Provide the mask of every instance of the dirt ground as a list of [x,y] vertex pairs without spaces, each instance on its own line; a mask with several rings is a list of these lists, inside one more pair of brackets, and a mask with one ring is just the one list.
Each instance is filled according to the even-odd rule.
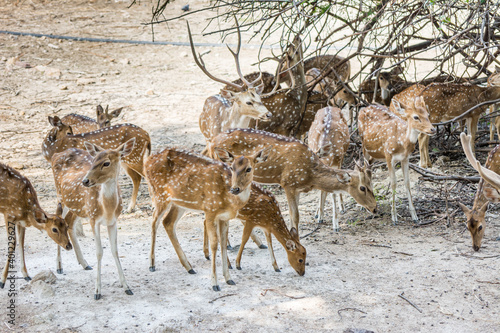
[[[462,212],[458,212],[448,228],[443,220],[418,229],[405,217],[396,227],[390,221],[390,202],[383,188],[387,186],[387,171],[380,167],[375,173],[374,183],[382,213],[373,218],[347,198],[348,211],[342,216],[341,231],[335,234],[329,222],[301,241],[307,250],[306,276],[298,276],[288,263],[284,249],[276,242],[275,250],[281,273],[273,271],[267,250],[258,249],[254,243],[248,242],[242,261],[243,270],[231,270],[235,286],[223,284],[220,265],[218,271],[222,292],[212,292],[210,281],[210,262],[204,258],[202,250],[202,214],[190,213],[178,224],[179,239],[197,274],[191,275],[182,267],[165,232],[159,228],[156,254],[157,272],[149,272],[150,224],[152,220],[152,208],[145,181],[141,185],[137,210],[119,217],[119,251],[126,278],[134,293],[128,297],[119,286],[116,268],[109,250],[107,237],[103,236],[104,251],[101,301],[93,300],[95,271],[83,271],[72,252],[63,252],[64,275],[57,274],[55,284],[32,283],[16,279],[16,325],[8,324],[6,307],[10,299],[6,289],[0,291],[0,332],[184,332],[188,331],[269,332],[344,331],[348,329],[364,329],[379,332],[500,332],[499,242],[494,241],[500,230],[497,213],[493,210],[488,213],[486,235],[480,252],[474,254]],[[42,206],[53,213],[57,202],[51,169],[41,153],[41,143],[49,128],[46,116],[75,112],[93,117],[97,104],[109,104],[111,109],[126,106],[117,123],[130,122],[148,131],[151,135],[153,151],[172,146],[202,151],[204,139],[198,128],[198,117],[205,98],[218,92],[220,84],[210,81],[194,64],[188,47],[84,42],[0,34],[0,161],[18,169],[33,182]],[[143,1],[128,10],[126,1],[0,1],[0,30],[100,38],[151,40],[151,28],[141,24],[149,20],[151,2]],[[32,278],[41,271],[56,270],[56,245],[45,235],[31,228],[26,237],[27,268]],[[236,76],[232,59],[226,49],[214,46],[204,60],[214,74],[230,80]],[[319,193],[313,192],[301,196],[301,236],[314,231],[317,225],[314,219]],[[188,41],[184,19],[155,28],[155,40]],[[84,223],[86,237],[79,239],[84,255],[92,267],[96,263],[94,242],[89,224]],[[418,180],[418,175],[411,171],[415,200],[425,201],[432,184]],[[201,17],[190,21],[197,42],[220,42],[217,36],[202,37],[200,33],[206,23]],[[240,55],[244,73],[256,70],[249,65],[257,61],[257,49],[245,48]],[[239,245],[242,228],[240,223],[232,222],[230,233],[231,244]],[[131,182],[124,174],[120,179],[125,206],[130,198]],[[283,190],[272,186],[287,222],[289,217]],[[176,1],[168,10],[167,16],[179,15],[186,1]],[[399,200],[398,212],[408,216],[406,200]],[[200,9],[207,1],[189,1],[192,10]],[[470,203],[474,192],[463,191],[464,200]],[[442,164],[436,163],[435,171],[450,172]],[[0,249],[7,249],[6,238],[1,236]],[[237,252],[229,252],[230,259],[234,261]],[[405,198],[401,188],[397,197]]]

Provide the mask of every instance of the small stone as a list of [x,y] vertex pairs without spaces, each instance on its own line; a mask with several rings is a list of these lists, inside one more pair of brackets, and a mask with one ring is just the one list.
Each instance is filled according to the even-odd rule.
[[188,57],[188,53],[187,52],[183,52],[179,55],[181,55],[181,57]]
[[130,60],[126,58],[122,59],[121,60],[120,58],[119,63],[126,65],[130,64]]
[[154,91],[151,89],[146,91],[146,95],[153,96],[151,95],[155,95]]
[[95,79],[89,78],[81,78],[77,79],[77,85],[85,85],[94,84],[96,83]]
[[33,283],[37,281],[42,281],[50,284],[54,284],[56,282],[57,278],[54,273],[50,270],[44,270],[35,275],[32,280],[31,283]]
[[21,163],[17,162],[13,162],[8,164],[15,169],[20,170],[24,169],[26,167]]
[[68,90],[68,86],[64,85],[62,85],[58,87],[60,88],[58,89],[63,90]]

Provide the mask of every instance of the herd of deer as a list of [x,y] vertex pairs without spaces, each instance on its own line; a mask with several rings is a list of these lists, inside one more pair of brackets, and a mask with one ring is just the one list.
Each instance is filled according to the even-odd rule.
[[[161,221],[181,262],[189,273],[195,273],[177,239],[176,225],[187,210],[203,211],[205,233],[204,252],[207,259],[211,259],[211,281],[213,290],[220,290],[216,272],[216,254],[220,243],[224,279],[227,284],[235,284],[230,276],[227,254],[229,220],[236,218],[244,223],[242,242],[235,265],[240,270],[243,248],[250,237],[262,248],[266,248],[252,230],[257,226],[264,230],[274,269],[279,271],[272,248],[271,233],[283,245],[291,265],[300,276],[305,274],[306,252],[299,239],[299,193],[317,189],[321,191],[317,219],[323,221],[326,196],[331,192],[333,204],[333,228],[339,232],[339,211],[343,209],[342,194],[348,194],[370,212],[376,213],[377,205],[372,185],[371,160],[387,161],[392,191],[392,220],[397,223],[395,165],[401,163],[411,217],[416,222],[418,218],[411,196],[409,176],[409,157],[419,140],[422,167],[429,167],[428,138],[437,132],[432,123],[454,118],[475,105],[500,97],[500,74],[490,75],[487,87],[462,83],[430,82],[410,85],[399,78],[400,70],[380,73],[377,85],[373,79],[364,82],[360,88],[367,98],[379,102],[363,108],[358,113],[357,124],[365,158],[351,170],[341,169],[350,141],[349,127],[356,128],[351,115],[348,120],[338,105],[343,102],[349,106],[357,103],[349,88],[350,65],[346,59],[336,56],[320,56],[303,61],[301,39],[295,38],[279,61],[276,75],[265,73],[242,74],[239,63],[241,36],[236,51],[229,49],[234,57],[239,80],[224,81],[209,73],[201,57],[197,56],[188,24],[189,37],[195,62],[208,77],[225,85],[220,94],[207,98],[199,119],[199,126],[208,144],[202,154],[171,148],[151,154],[151,139],[146,131],[132,124],[110,125],[110,120],[120,114],[121,108],[113,111],[97,106],[97,120],[73,114],[62,117],[48,117],[52,127],[42,143],[42,153],[52,167],[59,204],[56,215],[46,213],[39,205],[35,191],[29,180],[10,167],[0,163],[0,207],[8,230],[14,225],[21,252],[22,275],[29,280],[23,253],[25,228],[31,226],[44,231],[58,244],[57,273],[63,273],[60,248],[74,249],[79,264],[86,270],[92,269],[84,258],[78,241],[79,219],[88,218],[94,234],[97,259],[96,300],[101,298],[101,261],[103,253],[100,235],[100,225],[106,226],[121,284],[127,294],[133,294],[125,279],[117,251],[117,220],[123,208],[118,179],[121,167],[132,180],[134,186],[127,212],[134,210],[141,179],[146,178],[154,208],[149,269],[155,272],[155,245],[157,229]],[[461,204],[467,218],[467,225],[472,237],[474,250],[479,250],[484,232],[484,218],[488,203],[500,201],[500,155],[498,146],[492,150],[484,167],[474,158],[474,139],[479,117],[485,108],[479,108],[466,116],[469,137],[462,133],[461,140],[467,158],[482,177],[472,210]],[[256,183],[278,184],[285,190],[292,227],[287,227],[275,197]],[[3,289],[9,267],[7,261],[0,283]],[[308,145],[296,138],[304,138],[307,133]],[[380,94],[373,91],[378,84]]]

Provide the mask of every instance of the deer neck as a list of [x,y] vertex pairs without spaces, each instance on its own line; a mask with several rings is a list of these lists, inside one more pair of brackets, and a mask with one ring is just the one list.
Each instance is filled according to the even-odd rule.
[[238,128],[248,128],[250,123],[251,118],[245,115],[241,114],[239,105],[237,103],[233,103],[233,104],[228,110],[226,121],[227,126],[224,126],[225,129]]
[[286,242],[289,240],[293,240],[291,236],[289,231],[286,226],[286,224],[282,219],[282,223],[276,223],[277,225],[272,224],[272,228],[271,232],[275,237],[278,242],[286,249]]
[[[338,178],[337,179],[338,172],[334,169],[327,166],[322,163],[317,163],[312,172],[313,177],[311,182],[312,184],[312,188],[317,189],[328,192],[346,191],[347,184],[340,182]],[[340,174],[339,177],[343,177]],[[342,171],[345,172],[345,170]]]
[[483,89],[485,89],[481,95],[483,97],[482,100],[482,101],[486,101],[498,99],[500,98],[500,87],[496,86],[489,86],[485,88]]
[[116,210],[117,205],[118,207],[120,197],[118,185],[118,181],[117,177],[108,180],[100,185],[99,194],[99,201],[102,205],[105,212],[114,213]]
[[246,205],[249,200],[251,192],[251,186],[248,186],[247,188],[238,194],[233,196],[234,198],[234,202],[236,206],[240,206],[240,208],[241,208]]

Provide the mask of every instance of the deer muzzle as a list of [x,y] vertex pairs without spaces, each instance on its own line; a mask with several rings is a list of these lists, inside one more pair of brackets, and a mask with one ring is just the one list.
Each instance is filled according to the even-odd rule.
[[88,178],[84,178],[82,182],[82,184],[86,187],[92,187],[94,185]]
[[69,251],[69,250],[73,250],[71,249],[73,248],[71,243],[69,241],[68,243],[65,247],[65,249]]

